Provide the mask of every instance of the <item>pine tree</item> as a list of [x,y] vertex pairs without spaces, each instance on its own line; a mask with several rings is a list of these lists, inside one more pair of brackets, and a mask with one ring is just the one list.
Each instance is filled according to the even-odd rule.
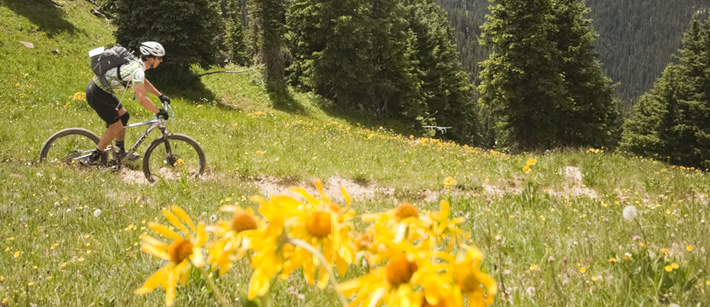
[[679,88],[680,67],[672,64],[665,69],[661,78],[654,84],[654,88],[646,94],[642,95],[635,106],[633,115],[624,122],[624,127],[619,150],[667,161],[670,157],[670,147],[667,142],[668,138],[672,136],[671,130],[673,125],[672,108],[677,102],[683,90]]
[[116,16],[115,23],[117,27],[115,34],[118,43],[132,50],[137,50],[140,43],[144,41],[156,41],[162,44],[166,50],[166,59],[158,71],[161,75],[161,80],[170,79],[177,80],[186,78],[191,75],[190,70],[191,65],[198,64],[205,68],[215,63],[218,53],[218,38],[221,26],[218,11],[209,0],[174,0],[170,1],[154,0],[117,0]]
[[370,85],[369,81],[375,70],[374,65],[370,60],[368,52],[372,50],[365,12],[366,8],[366,0],[297,0],[291,4],[287,18],[289,31],[288,36],[289,46],[293,53],[294,61],[290,70],[293,74],[290,78],[292,82],[310,89],[342,106],[355,106],[364,109],[371,109],[368,99],[367,90]]
[[468,144],[479,144],[480,140],[472,85],[468,82],[469,76],[463,71],[453,40],[452,30],[447,21],[445,12],[438,6],[427,0],[409,0],[405,2],[408,8],[407,19],[416,38],[414,48],[415,52],[413,61],[421,84],[421,94],[424,100],[424,106],[433,120],[433,125],[452,128],[441,136]]
[[558,145],[560,130],[560,112],[570,109],[564,78],[561,74],[560,53],[549,34],[557,30],[550,20],[554,18],[550,0],[492,0],[491,12],[483,26],[484,32],[481,43],[489,46],[493,50],[489,58],[482,63],[483,69],[480,75],[481,83],[478,88],[480,95],[479,101],[495,114],[497,123],[497,136],[502,146],[515,150],[543,149]]
[[400,115],[410,120],[414,120],[418,117],[425,115],[424,100],[420,92],[420,86],[415,69],[412,45],[415,39],[414,34],[409,28],[409,24],[405,18],[405,9],[402,0],[371,0],[371,4],[368,9],[367,16],[371,44],[369,45],[372,49],[367,52],[370,62],[374,65],[372,75],[369,79],[369,85],[366,90],[368,96],[367,100],[379,115]]
[[285,18],[285,2],[282,0],[260,0],[256,2],[256,13],[262,34],[261,41],[261,51],[265,65],[265,78],[270,89],[280,91],[285,90],[286,85],[285,81],[285,66],[282,48],[282,40]]
[[610,84],[611,80],[604,75],[599,62],[599,55],[595,48],[595,42],[597,35],[592,29],[590,20],[584,16],[589,12],[581,0],[555,0],[553,5],[555,32],[550,33],[551,38],[556,44],[561,56],[560,67],[567,93],[566,99],[570,102],[562,105],[570,108],[560,110],[560,131],[559,141],[561,145],[570,146],[590,146],[595,147],[608,146],[615,146],[618,140],[619,128],[619,116],[613,96],[613,88]]
[[635,113],[625,124],[621,149],[637,154],[653,157],[676,164],[710,168],[710,57],[707,51],[710,46],[710,20],[701,23],[697,18],[693,18],[683,38],[683,49],[679,51],[678,64],[670,64],[650,92],[643,95],[635,109]]
[[246,66],[251,64],[253,54],[249,49],[247,43],[247,38],[245,28],[243,24],[243,17],[244,15],[242,3],[245,0],[226,0],[226,11],[225,26],[226,36],[225,40],[226,50],[230,61],[239,65]]

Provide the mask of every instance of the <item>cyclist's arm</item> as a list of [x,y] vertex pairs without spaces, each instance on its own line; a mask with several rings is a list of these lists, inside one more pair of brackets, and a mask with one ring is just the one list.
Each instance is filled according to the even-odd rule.
[[[136,97],[142,106],[148,110],[152,112],[158,114],[159,110],[146,95],[146,85],[144,84],[134,84],[133,86],[136,96]],[[151,84],[150,87],[151,88],[155,89]],[[149,84],[147,81],[146,79],[146,83]]]
[[148,79],[145,79],[145,88],[149,93],[153,94],[158,97],[162,95],[161,94],[152,84]]

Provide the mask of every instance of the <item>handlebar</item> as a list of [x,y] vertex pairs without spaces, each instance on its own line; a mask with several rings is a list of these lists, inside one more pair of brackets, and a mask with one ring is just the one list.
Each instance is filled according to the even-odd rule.
[[[168,121],[169,120],[175,116],[175,112],[173,108],[168,104],[163,103],[163,108],[171,113],[168,119],[163,120],[166,121]],[[157,114],[155,119],[160,120],[160,118]]]

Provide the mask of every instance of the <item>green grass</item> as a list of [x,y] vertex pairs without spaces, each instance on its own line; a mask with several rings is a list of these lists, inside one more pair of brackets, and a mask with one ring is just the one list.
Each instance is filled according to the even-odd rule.
[[[451,175],[458,183],[452,190],[452,211],[467,218],[463,227],[485,254],[484,268],[499,282],[495,305],[578,305],[613,306],[677,304],[684,307],[710,303],[708,200],[710,181],[706,172],[684,169],[616,153],[586,153],[586,149],[507,155],[421,138],[400,125],[343,112],[311,94],[292,92],[292,105],[285,107],[271,99],[258,72],[210,75],[202,78],[211,99],[194,98],[195,93],[169,91],[178,114],[168,130],[189,135],[201,143],[207,155],[208,169],[204,178],[187,182],[163,181],[151,186],[134,180],[129,176],[102,170],[84,170],[37,163],[39,147],[50,134],[67,127],[84,127],[100,134],[104,124],[84,102],[70,98],[75,92],[82,92],[91,75],[86,54],[92,47],[112,44],[111,26],[90,14],[88,1],[57,1],[65,6],[59,9],[44,1],[1,0],[0,5],[0,100],[6,120],[0,128],[0,245],[0,302],[10,305],[163,305],[164,293],[160,290],[141,297],[132,294],[162,263],[141,252],[137,242],[148,221],[164,221],[159,210],[174,204],[186,209],[194,218],[208,222],[212,214],[228,219],[217,209],[227,202],[254,207],[248,197],[265,193],[264,182],[284,192],[291,185],[309,185],[317,177],[327,182],[346,181],[359,213],[387,210],[397,203],[411,201],[423,208],[437,209],[438,200],[446,196],[442,181]],[[337,305],[331,290],[319,291],[307,286],[298,273],[287,282],[277,282],[272,297],[278,306]],[[178,305],[205,305],[215,302],[206,285],[196,277],[179,290]],[[242,264],[217,282],[228,298],[235,300],[246,289],[250,269]],[[634,205],[640,209],[642,229],[621,217],[624,206]],[[135,121],[147,120],[151,115],[135,102],[125,103]],[[520,171],[530,156],[538,160],[529,174]],[[669,273],[663,267],[676,262],[680,268]],[[340,281],[364,273],[356,268]],[[34,43],[34,48],[25,48],[19,41]],[[633,254],[633,261],[624,260],[624,253]],[[303,293],[304,301],[291,293]],[[136,140],[136,130],[127,139]]]

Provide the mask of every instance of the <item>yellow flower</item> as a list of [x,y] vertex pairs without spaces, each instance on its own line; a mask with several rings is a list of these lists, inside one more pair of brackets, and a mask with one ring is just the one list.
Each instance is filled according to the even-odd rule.
[[[461,224],[466,220],[462,217],[456,218],[449,220],[450,210],[450,203],[446,200],[442,200],[440,203],[440,212],[428,212],[421,217],[421,219],[426,230],[430,232],[430,239],[440,242],[444,242],[446,237],[450,236],[454,238],[449,240],[449,244],[447,251],[451,250],[456,242],[462,242],[464,234],[462,230],[457,227],[457,225]],[[433,246],[437,242],[431,242]]]
[[667,248],[663,248],[662,250],[661,248],[661,252],[666,255],[669,254],[669,250]]
[[[492,304],[497,291],[497,287],[493,278],[479,270],[483,257],[482,253],[475,247],[464,246],[465,253],[462,260],[456,262],[451,271],[454,272],[456,284],[454,288],[460,291],[454,291],[454,295],[466,295],[468,299],[468,306],[486,306]],[[456,300],[462,303],[457,306],[462,306],[463,300]]]
[[170,261],[167,265],[151,275],[143,285],[134,292],[137,294],[143,294],[151,292],[160,285],[166,292],[166,305],[172,306],[174,302],[177,283],[184,284],[187,280],[192,265],[201,269],[204,265],[202,247],[207,240],[208,236],[205,230],[205,226],[202,222],[196,227],[191,218],[180,208],[176,206],[171,206],[172,213],[169,209],[162,209],[163,215],[169,220],[171,224],[181,231],[182,235],[161,224],[151,222],[147,225],[154,231],[173,242],[169,244],[165,243],[146,234],[141,235],[142,242],[141,249],[145,252],[155,257]]
[[214,227],[214,232],[217,239],[214,243],[210,245],[208,259],[212,266],[215,270],[219,268],[219,274],[222,275],[231,268],[234,262],[242,258],[250,247],[252,241],[257,229],[260,225],[264,225],[254,214],[253,209],[249,208],[246,210],[236,206],[224,206],[221,211],[233,212],[234,216],[230,222],[220,220]]
[[429,304],[438,306],[440,298],[447,298],[452,304],[448,306],[457,306],[450,300],[454,297],[448,292],[446,287],[436,287],[435,285],[445,283],[441,276],[436,273],[445,271],[443,267],[432,264],[428,258],[429,254],[420,246],[413,246],[409,241],[403,241],[399,243],[394,243],[390,241],[387,245],[387,253],[392,255],[387,261],[385,266],[379,267],[365,275],[339,284],[335,289],[347,297],[356,296],[349,306],[378,306],[381,302],[386,306],[420,306],[425,298],[423,294],[427,293],[426,298]]
[[537,161],[536,159],[531,157],[527,160],[526,165],[531,166],[531,165],[535,165]]
[[19,257],[20,253],[21,252],[17,251],[14,253],[14,258],[15,258]]
[[585,267],[581,267],[580,270],[580,272],[584,274],[585,273],[587,269]]
[[678,269],[679,267],[680,266],[676,263],[672,263],[671,266],[673,269]]
[[672,266],[668,265],[666,266],[665,267],[665,271],[667,272],[671,272],[673,270]]
[[538,268],[538,266],[536,265],[531,265],[529,269],[531,271],[536,271]]
[[412,242],[419,240],[425,231],[425,223],[420,217],[420,213],[416,206],[410,203],[403,203],[395,208],[383,213],[365,214],[361,217],[364,222],[375,222],[370,226],[378,235],[376,240],[386,237],[390,240],[397,242],[406,239]]
[[265,154],[265,151],[256,151],[256,154],[262,156]]
[[629,261],[633,260],[633,255],[631,253],[627,252],[624,255],[624,259]]
[[[345,275],[348,266],[355,259],[355,248],[350,241],[352,228],[351,223],[355,211],[350,208],[350,198],[346,191],[341,188],[341,192],[345,199],[345,208],[332,201],[325,195],[321,182],[316,179],[315,184],[320,194],[320,198],[315,198],[302,188],[292,189],[295,193],[300,194],[306,201],[297,210],[289,229],[289,237],[304,241],[320,251],[328,263],[324,264],[329,267],[336,266],[340,275]],[[294,249],[294,259],[301,259],[306,281],[310,284],[314,284],[316,271],[320,270],[318,278],[318,286],[322,289],[326,288],[329,278],[328,271],[322,268],[320,262],[307,250],[299,246]]]
[[447,177],[444,181],[445,190],[450,188],[450,186],[455,185],[457,184],[456,180],[455,180],[451,177]]
[[692,252],[693,251],[693,247],[690,245],[689,245],[686,247],[687,251]]
[[522,170],[524,173],[528,173],[532,170],[531,169],[528,165],[525,165],[522,169]]
[[617,262],[616,258],[610,258],[609,257],[608,262],[613,263]]
[[199,109],[203,107],[203,105],[201,104],[199,104],[195,107]]
[[708,286],[710,286],[710,280],[708,280],[704,283]]
[[264,296],[269,289],[274,275],[280,273],[279,279],[286,279],[291,272],[297,265],[284,266],[284,264],[293,251],[293,245],[288,244],[288,238],[285,226],[287,215],[293,215],[289,212],[295,211],[300,203],[291,197],[285,196],[273,196],[267,200],[257,196],[253,196],[251,200],[261,204],[258,210],[268,223],[264,228],[258,230],[254,235],[253,242],[260,242],[251,246],[254,253],[251,264],[254,271],[251,277],[248,292],[248,298],[251,300],[258,296]]

